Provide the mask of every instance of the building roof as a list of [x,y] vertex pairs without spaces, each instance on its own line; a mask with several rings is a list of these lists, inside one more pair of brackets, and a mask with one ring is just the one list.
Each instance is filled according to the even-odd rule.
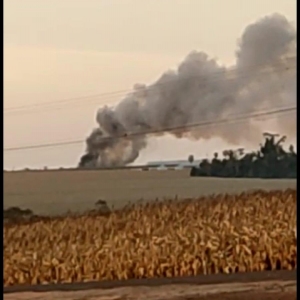
[[170,161],[156,161],[148,162],[147,165],[150,166],[169,166],[173,167],[180,166],[195,166],[200,164],[201,160],[194,160],[192,163],[187,160],[174,160]]

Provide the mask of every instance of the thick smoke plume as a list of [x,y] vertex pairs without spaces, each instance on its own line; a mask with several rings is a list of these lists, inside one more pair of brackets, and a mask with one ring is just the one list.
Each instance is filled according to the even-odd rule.
[[[185,137],[193,139],[209,139],[213,137],[219,137],[232,144],[239,144],[246,140],[256,141],[261,138],[261,129],[258,123],[251,120],[246,120],[239,124],[231,123],[225,125],[205,126],[190,130],[189,125],[239,116],[259,111],[296,105],[296,30],[283,15],[275,14],[263,18],[254,23],[247,26],[238,43],[235,65],[229,68],[220,65],[205,53],[194,51],[190,53],[175,71],[167,71],[154,83],[148,87],[140,84],[135,86],[133,93],[127,96],[115,107],[104,107],[98,111],[96,119],[99,126],[91,134],[87,139],[87,153],[81,159],[80,166],[93,167],[102,167],[123,166],[133,162],[138,157],[141,150],[147,146],[147,136],[132,134],[157,131],[156,135],[163,135],[159,131],[168,128],[181,127],[183,128],[168,133],[180,138]],[[296,113],[277,120],[280,131],[290,135],[295,135],[296,129]]]

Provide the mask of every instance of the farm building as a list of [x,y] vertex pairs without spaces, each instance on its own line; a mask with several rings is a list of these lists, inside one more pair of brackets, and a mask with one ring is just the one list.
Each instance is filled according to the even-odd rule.
[[158,169],[167,169],[171,168],[178,169],[190,168],[194,166],[199,166],[201,160],[196,160],[192,159],[190,160],[183,160],[165,161],[157,161],[149,162],[148,161],[147,166],[154,168],[152,167],[156,167]]

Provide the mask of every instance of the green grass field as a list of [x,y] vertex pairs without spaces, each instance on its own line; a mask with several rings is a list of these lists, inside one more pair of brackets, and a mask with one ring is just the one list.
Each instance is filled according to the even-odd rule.
[[108,170],[104,171],[51,171],[29,172],[4,172],[4,208],[15,206],[32,209],[35,213],[51,215],[64,213],[69,210],[74,211],[83,211],[93,208],[96,201],[101,198],[107,201],[111,205],[119,207],[127,203],[142,199],[149,200],[179,197],[177,198],[197,197],[203,195],[218,193],[236,193],[256,189],[263,189],[270,190],[275,189],[296,188],[296,180],[237,179],[199,178],[189,176],[189,170],[168,170],[162,171],[152,170],[148,171],[130,170]]

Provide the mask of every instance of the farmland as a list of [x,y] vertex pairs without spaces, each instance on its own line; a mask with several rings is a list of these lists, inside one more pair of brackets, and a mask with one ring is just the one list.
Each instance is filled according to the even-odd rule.
[[241,193],[237,195],[222,195],[181,200],[171,200],[149,203],[145,205],[133,205],[123,210],[119,210],[107,216],[95,215],[70,216],[25,224],[4,225],[4,286],[11,286],[21,284],[42,284],[72,282],[175,277],[209,274],[230,273],[275,270],[295,270],[297,264],[296,233],[296,190],[288,189],[283,191]]
[[199,178],[191,178],[189,175],[189,170],[166,170],[162,171],[152,170],[148,171],[130,170],[81,171],[55,171],[21,172],[4,172],[4,208],[15,206],[32,209],[36,214],[43,214],[52,215],[64,213],[70,210],[80,212],[94,208],[95,202],[99,199],[103,199],[115,207],[121,207],[129,202],[134,202],[141,199],[148,200],[171,198],[194,198],[211,194],[230,193],[237,193],[257,189],[261,189],[270,190],[275,189],[296,188],[296,180],[239,179]]
[[[245,272],[273,270],[295,270],[297,264],[296,253],[296,180],[226,179],[189,177],[189,170],[166,171],[109,170],[105,171],[53,171],[4,173],[4,207],[18,206],[31,209],[38,214],[50,215],[54,217],[22,224],[4,224],[4,286],[13,288],[23,284],[50,284],[68,282],[75,286],[83,281],[121,280],[128,279],[176,277],[207,274],[234,273],[238,272],[236,280]],[[120,208],[130,201],[134,203],[142,198],[151,202],[145,206],[130,206],[125,210],[120,209],[108,216],[96,215],[67,216],[63,218],[53,216],[70,210],[77,211],[90,210],[99,198],[107,200],[108,204]],[[185,288],[184,291],[192,293],[193,287]],[[157,198],[166,200],[161,202],[152,202]],[[266,191],[249,192],[258,189]],[[159,293],[157,286],[154,290]],[[203,290],[202,284],[199,289]]]

